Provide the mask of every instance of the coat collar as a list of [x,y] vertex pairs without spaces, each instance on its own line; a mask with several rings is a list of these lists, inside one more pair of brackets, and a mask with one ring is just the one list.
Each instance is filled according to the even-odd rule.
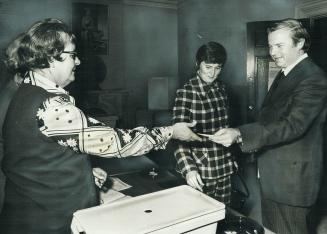
[[210,84],[209,84],[205,82],[197,75],[196,77],[190,80],[191,85],[203,96],[204,96],[211,90],[209,89],[215,88],[219,88],[217,79],[213,82]]
[[299,63],[303,60],[309,56],[307,55],[309,54],[305,53],[299,57],[294,63],[284,69],[281,70],[284,72],[285,76],[287,76],[290,71]]
[[26,77],[24,78],[23,83],[28,84],[35,86],[37,86],[45,90],[50,93],[52,93],[58,95],[64,95],[68,96],[71,102],[75,103],[75,101],[73,97],[69,95],[69,92],[57,85],[55,83],[39,74],[34,72],[30,71]]
[[[264,101],[262,107],[280,98],[282,98],[286,95],[288,95],[293,88],[303,79],[306,77],[305,75],[308,69],[313,69],[314,64],[313,64],[312,60],[308,57],[302,60],[298,63],[296,65],[285,77],[280,80],[278,85],[274,85],[275,81],[268,92]],[[280,74],[281,70],[277,75],[276,77]]]
[[292,79],[300,76],[301,77],[302,77],[301,74],[306,71],[307,71],[308,67],[310,70],[312,67],[312,60],[308,57],[305,58],[295,65],[295,66],[292,70],[291,69],[287,75],[286,73],[286,78],[288,78]]

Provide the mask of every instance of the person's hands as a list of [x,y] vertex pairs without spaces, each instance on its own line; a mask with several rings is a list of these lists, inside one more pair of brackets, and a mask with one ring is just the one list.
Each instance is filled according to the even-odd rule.
[[95,184],[100,188],[102,187],[105,182],[107,178],[107,174],[103,169],[99,168],[93,168],[93,173],[95,181]]
[[201,178],[199,173],[196,171],[191,171],[186,174],[186,180],[187,184],[196,189],[202,192],[203,191],[202,188],[204,185]]
[[241,135],[239,129],[233,128],[223,128],[225,129],[221,129],[218,131],[213,135],[207,138],[210,138],[208,139],[216,143],[221,144],[226,147],[228,147],[232,145],[233,143],[237,141],[237,140],[240,136]]
[[179,122],[181,123],[176,123],[172,126],[173,128],[173,138],[176,139],[183,141],[201,141],[202,139],[189,128],[195,126],[196,122],[189,123],[183,122]]

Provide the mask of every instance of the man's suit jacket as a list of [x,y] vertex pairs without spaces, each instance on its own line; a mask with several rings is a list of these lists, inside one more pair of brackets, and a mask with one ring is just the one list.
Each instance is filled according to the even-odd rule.
[[261,189],[263,198],[270,199],[282,203],[295,206],[310,206],[316,201],[319,190],[322,173],[323,143],[323,126],[326,116],[327,84],[326,76],[322,70],[312,62],[310,58],[306,58],[299,63],[291,70],[287,76],[279,81],[275,80],[264,101],[257,122],[244,125],[239,128],[242,136],[243,143],[241,147],[243,152],[254,152],[258,151],[258,163],[260,178]]

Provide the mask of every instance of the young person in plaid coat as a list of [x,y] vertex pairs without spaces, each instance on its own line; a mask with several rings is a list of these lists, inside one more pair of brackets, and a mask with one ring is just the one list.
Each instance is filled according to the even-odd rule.
[[[217,79],[226,61],[226,50],[221,44],[214,42],[209,42],[198,49],[196,56],[197,73],[195,77],[189,80],[182,88],[177,90],[174,109],[173,110],[173,123],[184,122],[197,122],[192,131],[199,134],[213,134],[220,129],[225,128],[229,126],[229,113],[228,101],[224,84]],[[233,172],[233,164],[230,150],[220,144],[214,143],[204,136],[203,141],[196,143],[185,143],[181,142],[174,154],[177,161],[177,165],[179,170],[189,185],[226,204],[230,204],[231,186],[231,175]]]

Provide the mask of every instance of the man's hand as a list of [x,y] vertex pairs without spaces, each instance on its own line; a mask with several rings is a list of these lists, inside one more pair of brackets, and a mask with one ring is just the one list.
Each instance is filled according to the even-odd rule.
[[180,123],[176,123],[172,126],[173,128],[173,138],[176,139],[183,141],[201,141],[202,139],[189,128],[195,126],[196,122],[191,123],[181,122]]
[[226,147],[227,147],[231,146],[234,142],[238,141],[237,140],[241,135],[239,129],[233,128],[224,128],[226,129],[221,129],[218,131],[213,135],[209,137],[209,141],[210,140],[216,143],[221,144]]
[[186,180],[187,184],[196,189],[202,192],[203,192],[202,188],[204,185],[201,178],[199,173],[196,171],[191,171],[186,174]]

